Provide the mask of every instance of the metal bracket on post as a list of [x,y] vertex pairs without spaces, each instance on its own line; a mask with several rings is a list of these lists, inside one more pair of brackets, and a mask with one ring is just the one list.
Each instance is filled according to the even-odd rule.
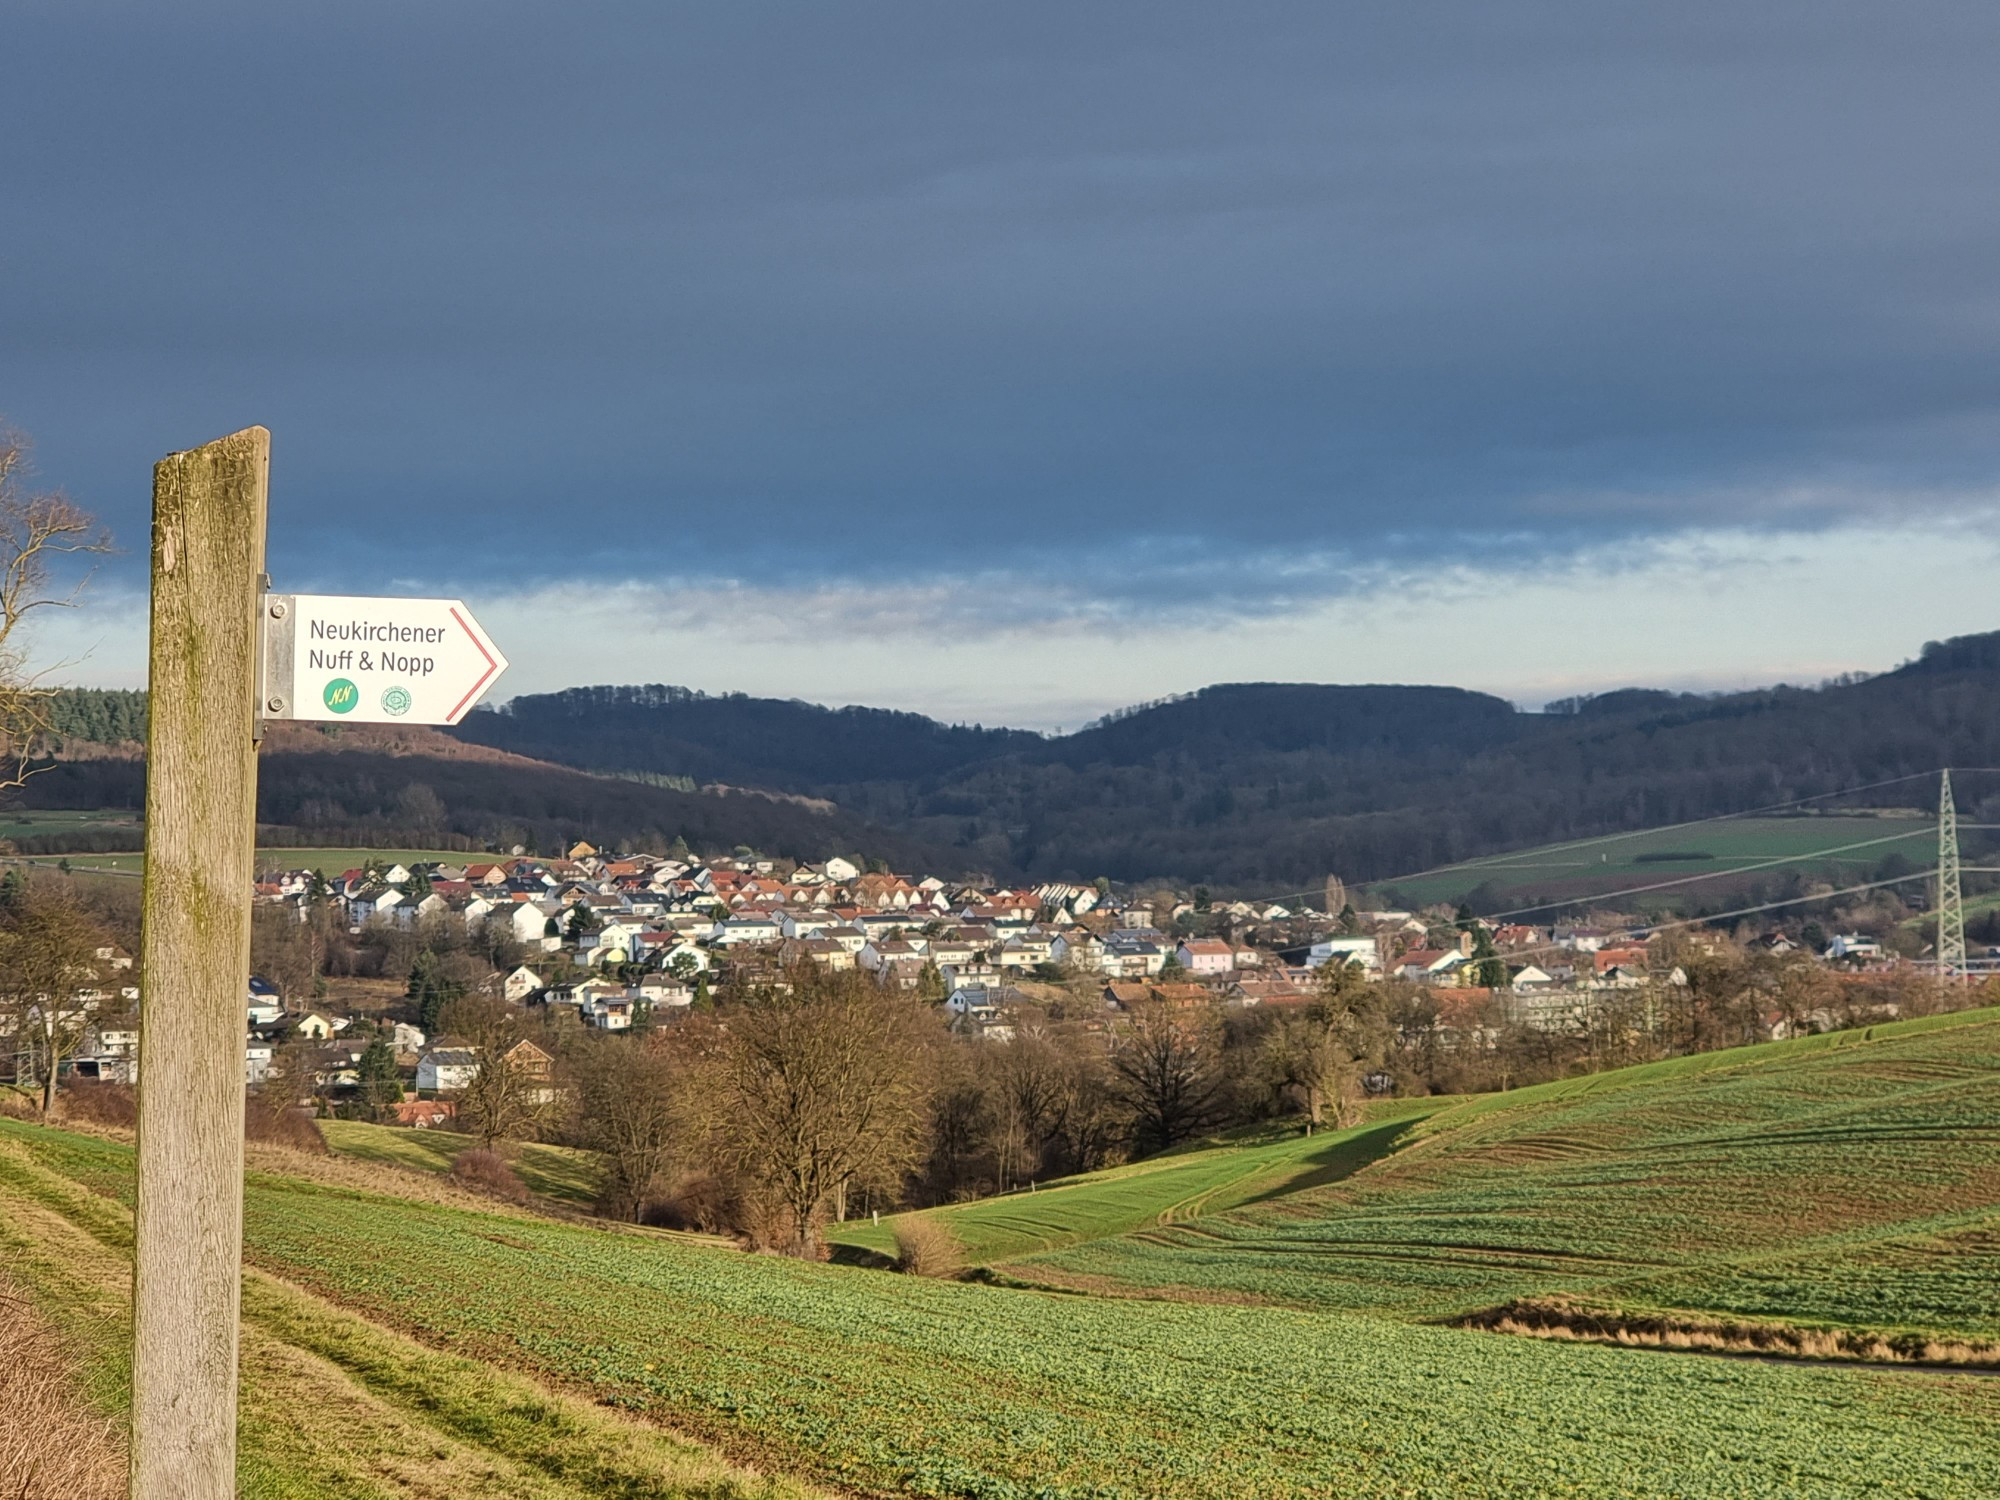
[[267,720],[293,718],[293,675],[295,624],[294,595],[269,593],[269,577],[265,574],[259,613],[260,662],[255,737],[261,743]]

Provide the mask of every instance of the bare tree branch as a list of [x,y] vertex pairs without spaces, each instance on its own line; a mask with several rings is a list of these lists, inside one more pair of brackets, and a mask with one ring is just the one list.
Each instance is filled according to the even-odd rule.
[[48,701],[55,691],[45,680],[57,667],[30,670],[24,624],[42,609],[74,607],[96,571],[93,565],[64,590],[59,590],[51,568],[66,557],[105,555],[113,551],[108,531],[60,492],[30,489],[29,440],[16,430],[0,426],[0,791],[21,786],[35,769],[32,762],[49,731]]

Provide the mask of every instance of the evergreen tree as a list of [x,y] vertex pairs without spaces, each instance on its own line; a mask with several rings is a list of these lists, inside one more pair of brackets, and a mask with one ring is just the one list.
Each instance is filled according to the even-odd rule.
[[1497,954],[1489,931],[1483,923],[1474,927],[1474,943],[1471,957],[1474,964],[1475,983],[1489,989],[1505,989],[1509,983],[1507,965]]
[[464,995],[464,987],[448,974],[442,961],[436,953],[427,948],[419,952],[412,966],[405,997],[416,1006],[419,1027],[430,1035],[436,1031],[440,1016],[445,1007]]
[[704,972],[697,975],[691,1009],[703,1013],[712,1013],[716,1008],[710,989],[708,975]]
[[940,970],[936,962],[927,959],[919,973],[916,988],[916,999],[929,1004],[939,1004],[947,998],[947,990]]
[[387,1037],[378,1033],[370,1042],[357,1064],[358,1085],[357,1102],[363,1117],[379,1123],[393,1116],[393,1107],[403,1099],[403,1091],[393,1050]]

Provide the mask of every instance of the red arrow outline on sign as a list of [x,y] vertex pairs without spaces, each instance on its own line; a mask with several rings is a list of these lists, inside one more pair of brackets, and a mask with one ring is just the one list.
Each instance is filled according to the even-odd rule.
[[450,611],[454,619],[467,634],[488,664],[487,670],[447,716],[446,723],[455,723],[463,710],[474,700],[484,687],[500,670],[499,665],[478,635],[454,606]]

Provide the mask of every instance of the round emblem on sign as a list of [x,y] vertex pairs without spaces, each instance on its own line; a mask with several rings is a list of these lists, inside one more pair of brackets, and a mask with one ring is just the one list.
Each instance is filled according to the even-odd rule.
[[393,716],[402,716],[408,712],[412,704],[412,698],[410,692],[402,686],[392,686],[384,690],[381,697],[381,705],[384,711]]
[[323,700],[327,708],[338,714],[350,713],[357,705],[359,700],[358,688],[350,679],[336,678],[326,684],[323,693]]

